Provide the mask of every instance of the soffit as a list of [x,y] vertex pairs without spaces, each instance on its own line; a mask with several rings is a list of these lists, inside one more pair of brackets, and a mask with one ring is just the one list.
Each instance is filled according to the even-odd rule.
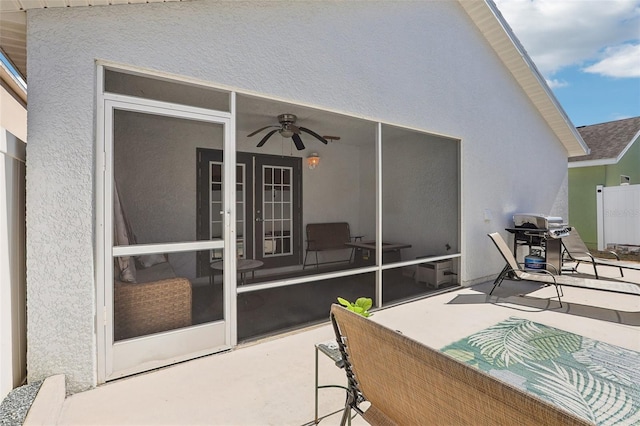
[[0,0],[0,48],[25,81],[27,78],[27,63],[26,28],[26,11],[31,9],[97,6],[102,6],[123,4],[152,3],[186,1],[188,0]]
[[580,135],[549,88],[542,76],[495,5],[492,0],[481,1],[473,0],[458,0],[461,5],[522,88],[566,149],[569,157],[588,154],[589,148]]

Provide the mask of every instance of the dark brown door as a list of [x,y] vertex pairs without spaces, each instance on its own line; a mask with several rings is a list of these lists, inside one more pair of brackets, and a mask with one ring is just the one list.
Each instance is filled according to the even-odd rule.
[[[237,254],[239,258],[263,260],[265,268],[295,265],[302,263],[302,208],[302,181],[301,158],[296,158],[237,152],[236,176],[236,216]],[[222,234],[221,194],[222,184],[222,150],[197,149],[197,229],[198,239],[211,239],[220,238]],[[222,259],[222,251],[211,251],[209,257],[202,256],[198,260],[198,269],[201,275],[208,275],[208,266],[211,262]]]

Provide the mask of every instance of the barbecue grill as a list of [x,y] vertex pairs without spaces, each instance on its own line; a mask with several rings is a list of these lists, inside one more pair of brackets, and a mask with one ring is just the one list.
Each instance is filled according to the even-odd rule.
[[546,269],[553,273],[559,274],[561,270],[562,248],[561,238],[569,235],[571,229],[564,221],[562,217],[550,216],[534,213],[518,213],[513,215],[514,227],[506,230],[514,234],[514,255],[517,255],[517,250],[518,246],[527,246],[530,252],[524,258],[525,268],[536,269],[544,269],[546,264]]

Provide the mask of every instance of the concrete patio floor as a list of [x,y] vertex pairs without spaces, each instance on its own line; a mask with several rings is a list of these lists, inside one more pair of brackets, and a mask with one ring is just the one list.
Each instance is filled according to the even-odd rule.
[[[65,399],[55,425],[297,425],[312,424],[314,417],[315,353],[314,344],[333,339],[333,330],[328,322],[322,325],[237,348],[230,352],[209,356],[106,384],[95,389],[70,396]],[[491,290],[491,283],[461,289],[375,312],[371,319],[401,331],[406,335],[435,348],[442,347],[512,316],[524,318],[640,352],[640,296],[564,286],[563,308],[559,307],[553,287],[541,287],[533,283],[505,281],[490,297],[487,293]],[[342,409],[345,391],[333,388],[319,390],[320,416]],[[345,384],[343,370],[336,368],[330,358],[319,354],[319,384]],[[625,280],[640,284],[640,272],[625,270]],[[319,424],[330,425],[339,424],[339,413],[323,419]],[[618,277],[617,270],[603,267],[604,276]],[[591,272],[588,267],[580,266],[580,272]],[[355,418],[353,424],[364,424],[361,418]]]

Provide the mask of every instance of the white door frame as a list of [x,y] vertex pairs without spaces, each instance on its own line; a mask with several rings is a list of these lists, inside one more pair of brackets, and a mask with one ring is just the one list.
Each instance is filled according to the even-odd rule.
[[[101,383],[116,378],[230,348],[237,343],[236,314],[236,256],[231,254],[236,252],[235,207],[235,113],[235,93],[230,93],[230,113],[108,93],[104,93],[102,86],[104,68],[98,67],[98,85],[96,167],[96,233],[97,237],[96,254],[97,309],[96,318],[97,356],[97,382]],[[202,241],[113,247],[112,224],[113,201],[111,196],[113,183],[113,113],[115,109],[140,112],[219,124],[224,126],[224,166],[223,171],[225,182],[224,196],[225,208],[223,241]],[[230,271],[224,274],[224,320],[113,343],[113,268],[107,266],[113,264],[113,256],[205,250],[222,248],[224,252],[225,271]]]

